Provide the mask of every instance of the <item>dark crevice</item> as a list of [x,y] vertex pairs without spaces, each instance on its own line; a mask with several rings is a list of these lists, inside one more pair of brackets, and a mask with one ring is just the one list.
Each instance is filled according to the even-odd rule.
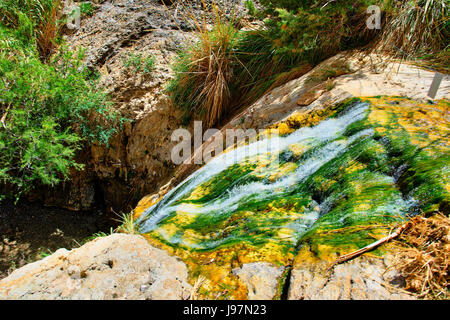
[[290,285],[292,269],[292,266],[290,265],[288,266],[287,266],[285,271],[283,271],[287,274],[285,276],[283,285],[281,289],[280,300],[288,300],[288,296]]

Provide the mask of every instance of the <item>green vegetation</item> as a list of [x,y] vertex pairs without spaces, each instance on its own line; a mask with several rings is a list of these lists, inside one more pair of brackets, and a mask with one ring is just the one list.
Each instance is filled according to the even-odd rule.
[[94,14],[95,10],[95,9],[91,2],[82,2],[80,5],[80,12],[82,16],[91,16]]
[[133,212],[129,213],[125,213],[120,216],[120,220],[121,224],[116,230],[118,232],[130,234],[138,234],[138,232],[135,223],[134,224]]
[[0,24],[4,26],[17,30],[20,36],[29,40],[33,39],[36,43],[36,47],[38,51],[40,58],[45,61],[56,51],[59,39],[59,32],[62,25],[61,12],[63,4],[62,0],[0,0]]
[[231,23],[223,24],[219,22],[214,31],[210,32],[206,29],[199,29],[200,35],[199,42],[194,44],[185,52],[181,53],[178,60],[175,65],[176,76],[175,80],[171,82],[168,89],[175,101],[185,108],[187,114],[198,112],[202,116],[209,126],[216,124],[221,118],[225,111],[224,108],[232,102],[232,89],[230,87],[235,79],[233,68],[237,66],[239,62],[236,52],[236,46],[239,34]]
[[251,16],[256,16],[258,12],[253,1],[254,0],[246,0],[244,4],[248,11],[248,14]]
[[390,1],[386,8],[388,15],[388,21],[383,34],[382,40],[385,47],[400,56],[410,59],[421,57],[425,55],[438,55],[447,52],[446,62],[449,62],[448,55],[450,36],[449,5],[448,0],[417,0],[413,1]]
[[114,232],[113,228],[111,226],[109,233],[101,232],[103,231],[95,233],[90,236],[86,238],[82,241],[81,245],[83,245],[93,240],[100,238],[109,236],[113,234]]
[[130,52],[122,59],[124,67],[131,70],[135,73],[142,72],[146,74],[150,73],[154,70],[155,66],[155,58],[150,56],[144,57],[143,59],[142,54],[137,54],[133,52]]
[[[77,152],[90,143],[106,144],[116,131],[116,127],[122,120],[112,110],[105,93],[98,89],[95,81],[90,79],[92,75],[82,66],[83,52],[71,53],[62,45],[57,49],[54,40],[59,36],[47,34],[45,29],[51,18],[58,15],[54,12],[58,7],[51,7],[51,4],[58,5],[58,1],[19,1],[12,4],[7,0],[2,0],[0,7],[4,15],[0,25],[0,183],[2,185],[0,197],[9,196],[18,199],[23,193],[41,185],[54,186],[67,178],[72,170],[81,170],[84,166],[76,162]],[[38,6],[41,10],[38,17],[35,10]],[[50,37],[43,42],[44,33]]]
[[[372,46],[376,44],[396,55],[406,56],[410,59],[426,58],[427,64],[445,70],[448,63],[448,43],[450,26],[448,20],[448,6],[444,5],[445,0],[384,1],[368,0],[348,0],[336,1],[314,0],[262,0],[263,11],[257,13],[258,18],[264,21],[264,28],[250,31],[239,31],[232,27],[238,23],[233,16],[230,21],[224,21],[220,14],[220,8],[213,3],[205,17],[196,19],[187,9],[186,19],[193,19],[199,33],[199,40],[196,44],[188,46],[180,55],[174,66],[176,77],[169,86],[168,90],[176,104],[184,109],[186,123],[194,116],[200,117],[210,126],[220,123],[225,117],[244,105],[248,105],[270,89],[280,85],[309,71],[311,67],[343,50]],[[370,17],[366,9],[371,5],[379,5],[383,15],[382,30],[368,29],[365,21]],[[245,4],[250,14],[255,16],[256,10],[253,2],[249,0]],[[209,19],[214,22],[214,28],[211,32],[203,22]]]

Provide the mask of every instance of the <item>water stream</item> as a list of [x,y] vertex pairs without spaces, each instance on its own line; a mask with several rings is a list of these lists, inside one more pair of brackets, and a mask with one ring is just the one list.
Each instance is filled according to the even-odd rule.
[[[137,221],[142,234],[150,234],[170,244],[198,250],[213,249],[222,245],[244,241],[256,245],[269,241],[275,241],[289,247],[295,246],[301,237],[318,226],[344,226],[364,220],[370,220],[374,223],[385,217],[384,221],[401,218],[418,202],[413,196],[405,196],[397,186],[393,174],[395,164],[388,157],[389,141],[384,143],[374,125],[369,125],[370,104],[366,101],[354,102],[337,116],[323,121],[313,127],[303,127],[288,135],[265,138],[220,154],[190,176],[177,187],[172,190],[158,203],[148,208]],[[331,188],[322,185],[333,181]],[[319,224],[314,224],[323,216]]]

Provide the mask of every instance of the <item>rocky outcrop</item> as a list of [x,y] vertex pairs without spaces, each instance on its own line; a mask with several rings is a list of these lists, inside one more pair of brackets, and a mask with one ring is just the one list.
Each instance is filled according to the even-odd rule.
[[0,300],[11,299],[150,299],[156,300],[167,299],[187,299],[192,288],[188,281],[188,275],[186,265],[175,256],[171,256],[164,251],[153,247],[141,236],[121,234],[114,234],[107,237],[99,238],[71,251],[60,249],[50,256],[40,261],[32,263],[14,271],[10,276],[0,281]]

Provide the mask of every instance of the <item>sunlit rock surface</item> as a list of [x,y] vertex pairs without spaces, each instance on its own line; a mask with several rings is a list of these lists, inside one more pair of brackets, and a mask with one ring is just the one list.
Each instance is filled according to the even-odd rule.
[[175,257],[170,256],[164,251],[153,247],[142,237],[137,235],[115,234],[110,236],[97,239],[77,249],[70,251],[60,249],[52,255],[40,261],[29,264],[15,271],[8,277],[0,281],[0,300],[11,299],[102,299],[187,299],[192,288],[187,281],[188,275],[186,265]]

